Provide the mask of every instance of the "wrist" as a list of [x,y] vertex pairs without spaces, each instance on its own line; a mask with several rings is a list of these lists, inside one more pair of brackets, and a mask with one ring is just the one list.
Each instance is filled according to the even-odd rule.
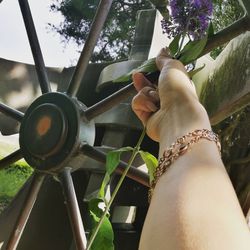
[[[161,121],[159,132],[159,136],[160,150],[159,155],[161,156],[164,149],[169,146],[179,137],[184,135],[197,129],[207,129],[211,130],[211,127],[207,113],[205,109],[198,100],[193,100],[189,102],[188,101],[184,104],[175,102],[171,106],[167,111],[163,117]],[[165,112],[162,110],[163,114]]]

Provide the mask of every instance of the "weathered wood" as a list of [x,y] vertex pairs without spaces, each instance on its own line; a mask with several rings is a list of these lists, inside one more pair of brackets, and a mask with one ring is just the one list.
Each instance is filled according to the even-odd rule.
[[[215,61],[205,70],[194,79],[195,82],[201,85],[200,100],[205,107],[209,115],[212,126],[220,122],[229,116],[250,104],[250,72],[249,68],[250,62],[250,32],[247,32],[231,41]],[[204,71],[207,72],[204,76]]]

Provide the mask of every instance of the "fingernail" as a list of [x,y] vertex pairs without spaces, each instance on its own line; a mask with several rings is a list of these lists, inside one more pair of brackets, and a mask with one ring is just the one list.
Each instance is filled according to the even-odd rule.
[[151,89],[148,93],[151,97],[155,98],[157,94],[156,91],[152,90]]
[[159,95],[156,90],[153,90],[149,91],[148,95],[153,98],[154,98],[154,100],[158,102],[160,100]]

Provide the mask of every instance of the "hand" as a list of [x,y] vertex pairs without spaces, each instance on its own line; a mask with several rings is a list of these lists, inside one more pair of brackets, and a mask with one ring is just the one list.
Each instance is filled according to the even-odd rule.
[[[158,87],[154,86],[151,82],[150,83],[142,73],[135,73],[133,76],[134,85],[138,93],[133,99],[132,103],[132,107],[134,111],[143,124],[147,129],[147,133],[154,141],[159,141],[161,137],[161,133],[173,135],[174,138],[182,130],[183,124],[187,127],[196,119],[197,111],[199,113],[202,106],[200,104],[193,84],[190,80],[182,63],[171,58],[170,53],[168,49],[162,49],[156,59],[157,66],[161,73],[159,78]],[[199,111],[193,108],[199,106]],[[172,139],[171,136],[168,138]]]

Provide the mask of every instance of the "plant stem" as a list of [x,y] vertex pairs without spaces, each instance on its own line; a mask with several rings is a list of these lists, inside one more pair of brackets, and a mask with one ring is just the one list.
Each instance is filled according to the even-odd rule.
[[116,186],[108,203],[96,227],[89,240],[86,250],[90,250],[91,247],[100,228],[109,210],[111,205],[117,194],[121,186],[121,185],[127,174],[127,173],[140,149],[140,146],[142,142],[146,132],[146,128],[144,128],[137,143],[132,152],[132,154],[124,171]]

